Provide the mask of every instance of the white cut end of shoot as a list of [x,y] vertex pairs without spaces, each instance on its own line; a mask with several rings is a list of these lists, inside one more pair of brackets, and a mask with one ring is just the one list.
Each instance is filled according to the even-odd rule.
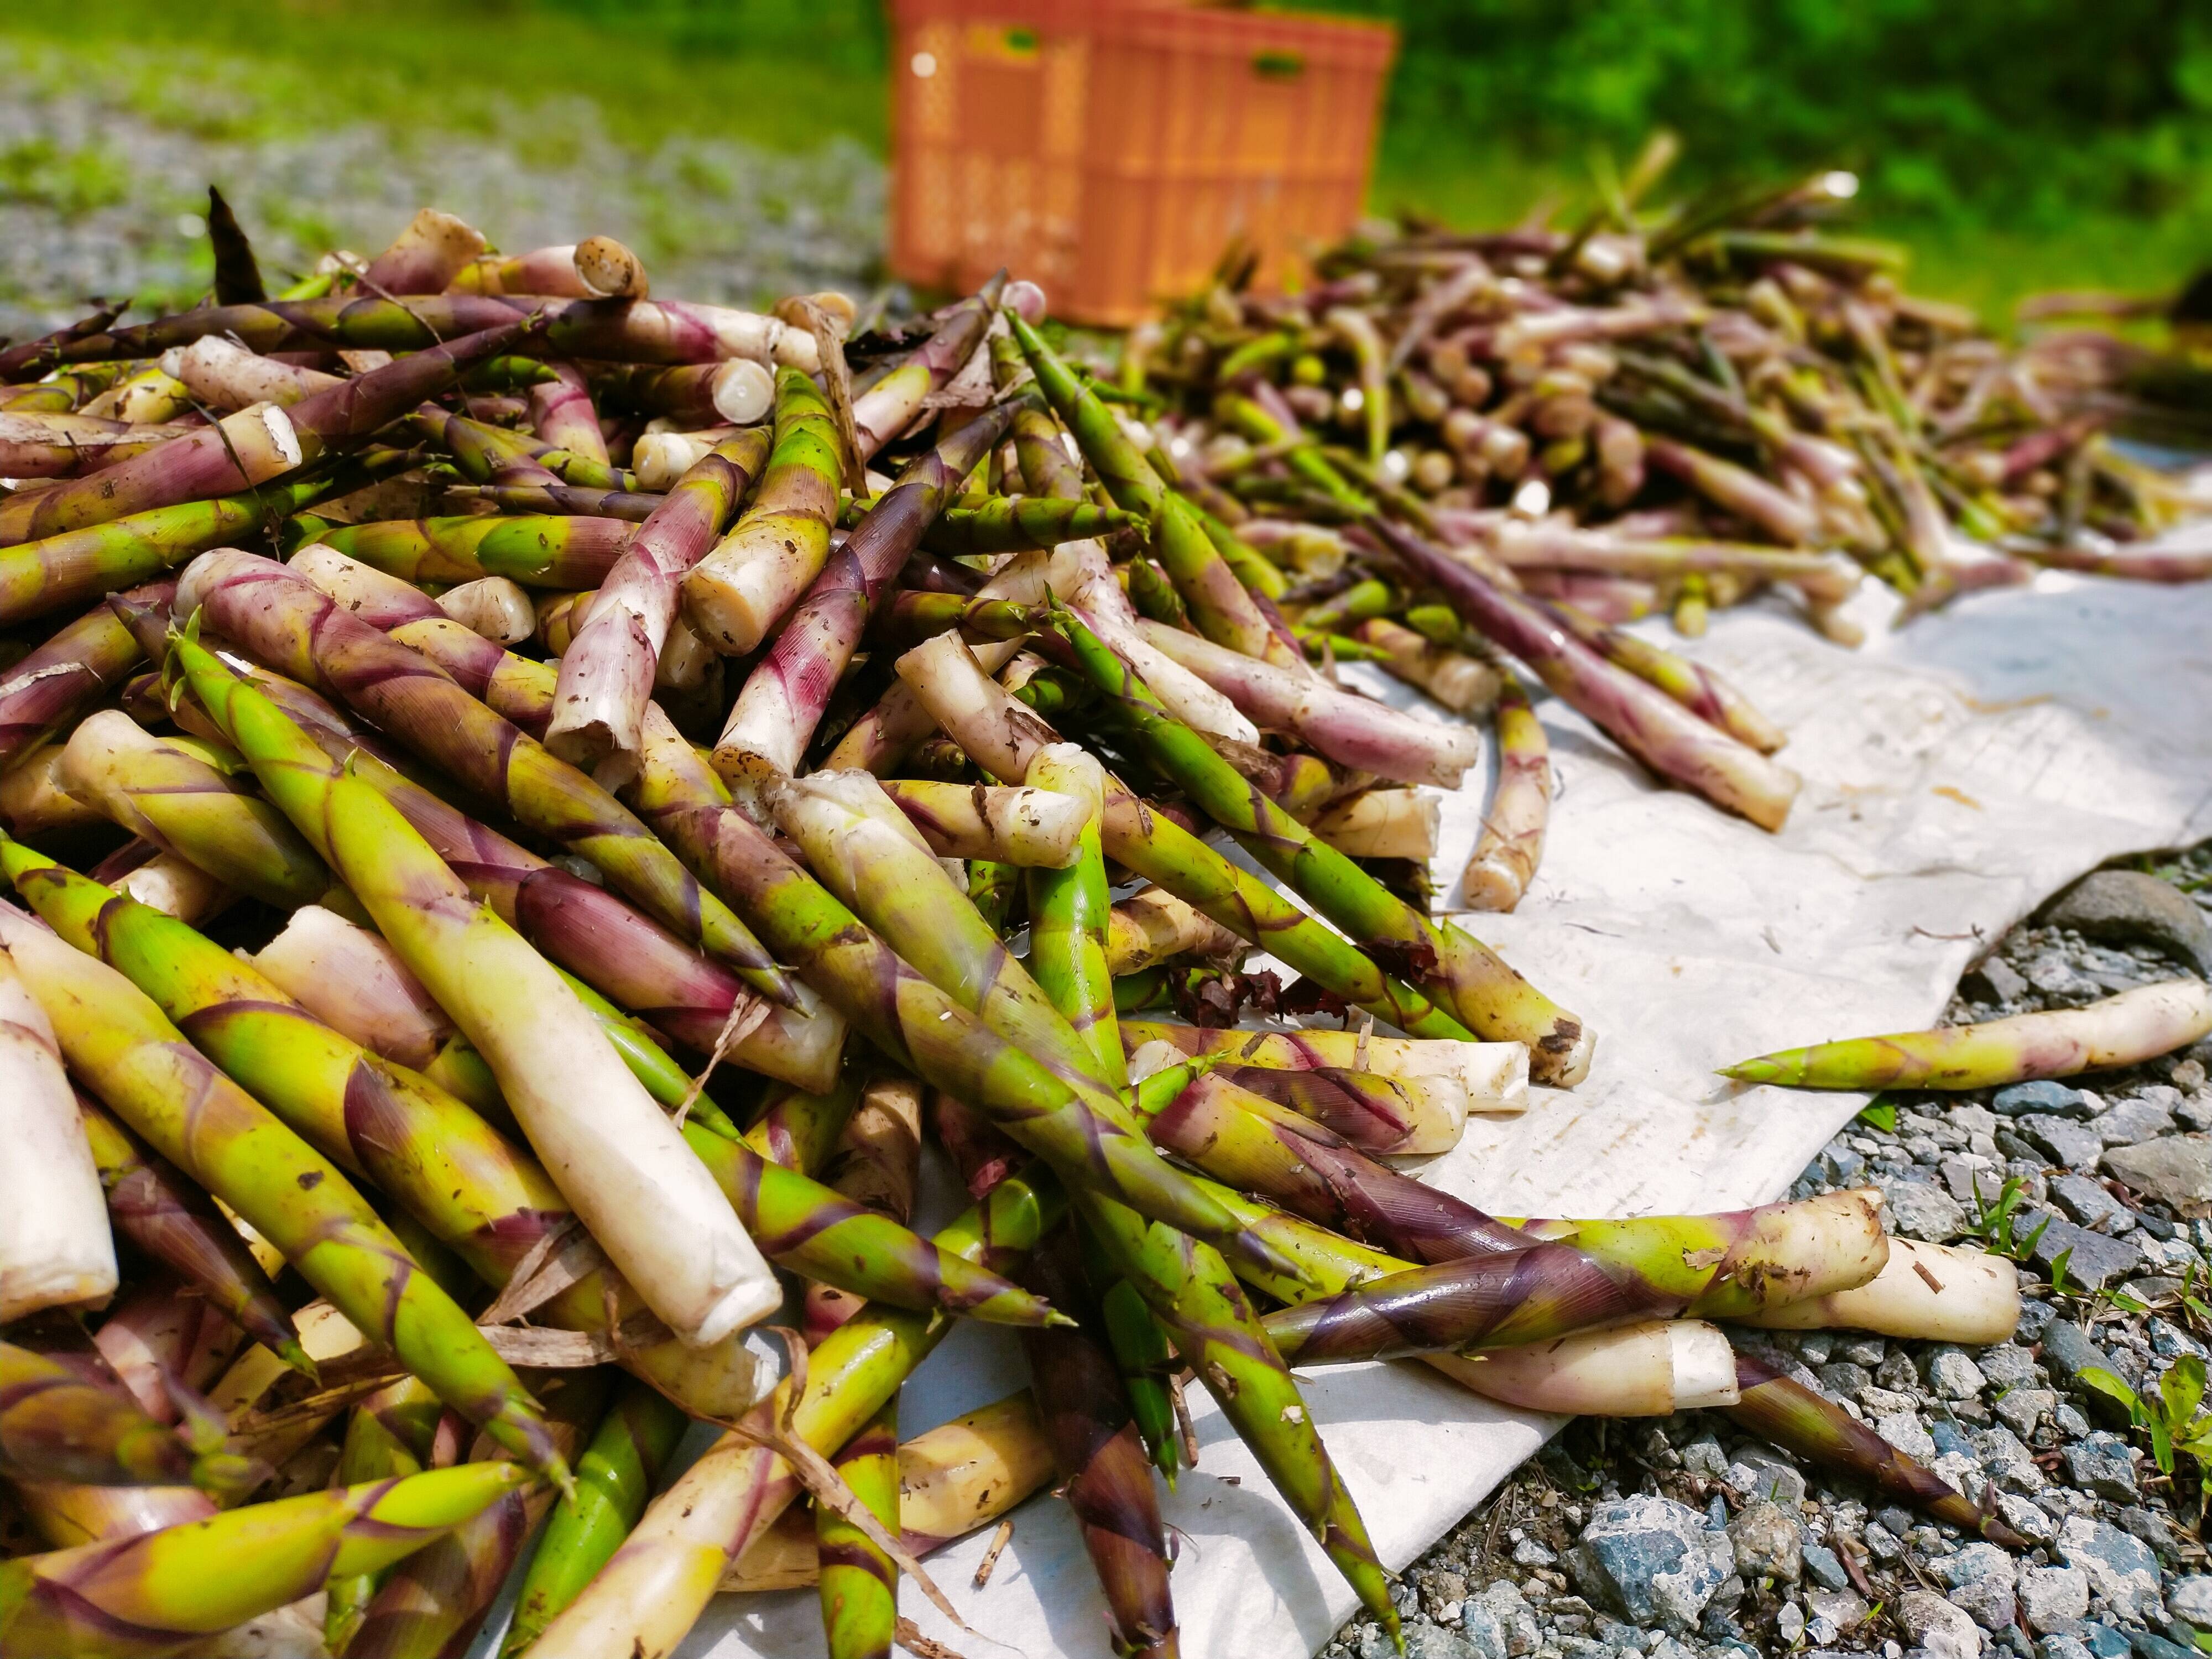
[[655,690],[681,692],[696,691],[704,685],[710,675],[717,672],[720,659],[679,617],[671,617],[667,635],[656,661]]
[[1676,1411],[1730,1406],[1741,1399],[1734,1349],[1719,1328],[1699,1321],[1675,1321],[1666,1325],[1673,1363]]
[[179,921],[194,926],[227,908],[237,896],[214,877],[173,853],[158,852],[112,884],[116,890]]
[[291,419],[277,404],[258,403],[224,417],[216,424],[228,441],[228,450],[244,473],[248,486],[257,486],[301,465],[305,457],[301,441]]
[[633,450],[632,466],[638,491],[649,493],[665,493],[690,468],[713,449],[713,443],[692,433],[664,431],[647,434],[637,440]]
[[2017,1271],[2012,1261],[1977,1249],[1945,1246],[1892,1237],[1887,1261],[1874,1279],[1855,1288],[1768,1310],[1745,1322],[1770,1329],[1847,1328],[1906,1340],[1936,1340],[1977,1347],[2008,1340],[2017,1324],[2021,1304]]
[[714,335],[722,358],[742,358],[794,368],[811,374],[820,371],[821,363],[815,340],[806,330],[792,327],[774,317],[718,306],[696,305],[686,307],[687,312],[703,319]]
[[773,376],[763,364],[748,358],[740,358],[721,364],[714,372],[710,381],[710,400],[716,412],[732,425],[749,426],[765,421],[772,410],[774,392]]
[[243,958],[302,1005],[318,1019],[381,1056],[418,1071],[432,1063],[456,1028],[392,949],[380,936],[320,906],[309,905],[295,911],[284,929],[258,952]]
[[0,1140],[9,1150],[0,1163],[0,1325],[48,1308],[103,1300],[118,1288],[118,1271],[102,1188],[47,1014],[22,982],[7,953],[0,950]]
[[479,635],[506,647],[530,639],[535,625],[535,611],[529,595],[520,586],[506,577],[487,576],[458,585],[440,595],[435,603],[447,615]]
[[628,246],[610,236],[593,235],[574,247],[572,257],[576,277],[593,297],[644,299],[649,295],[649,281],[641,260]]
[[1395,1084],[1409,1109],[1413,1118],[1405,1139],[1389,1150],[1393,1156],[1411,1157],[1432,1155],[1449,1151],[1460,1142],[1472,1102],[1467,1088],[1456,1079],[1443,1073],[1383,1079]]
[[1530,1410],[1569,1414],[1661,1416],[1694,1406],[1734,1405],[1738,1398],[1733,1353],[1719,1329],[1699,1322],[1651,1321],[1529,1345],[1488,1351],[1478,1357],[1424,1356],[1435,1369],[1487,1398]]

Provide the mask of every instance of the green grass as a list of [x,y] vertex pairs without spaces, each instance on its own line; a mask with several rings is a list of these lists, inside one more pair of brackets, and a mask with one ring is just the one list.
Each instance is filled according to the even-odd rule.
[[[246,143],[338,123],[371,121],[412,145],[495,137],[557,165],[575,100],[589,100],[608,135],[642,150],[680,132],[800,150],[843,133],[881,153],[885,139],[880,32],[866,0],[111,0],[87,10],[17,6],[0,20],[0,41],[14,45],[24,88],[94,86],[105,99],[149,120],[216,138]],[[1905,241],[1914,252],[1910,280],[1916,290],[1968,303],[2000,323],[2022,294],[2054,287],[2166,288],[2212,257],[2212,227],[2183,219],[2086,218],[2065,228],[2027,234],[1877,215],[1856,228]],[[1372,198],[1377,210],[1410,210],[1467,227],[1513,222],[1540,200],[1576,210],[1589,197],[1586,174],[1424,131],[1387,133]],[[55,156],[33,144],[0,153],[0,195],[62,208],[109,200],[130,184],[94,155]]]
[[678,131],[735,138],[782,149],[807,149],[833,134],[848,133],[879,151],[884,143],[884,102],[878,85],[792,50],[698,52],[633,27],[604,27],[538,6],[485,0],[376,0],[373,5],[341,0],[114,0],[90,9],[12,7],[0,21],[0,37],[35,49],[58,76],[91,76],[105,94],[146,118],[215,138],[247,140],[344,122],[369,121],[402,135],[514,133],[513,112],[546,109],[557,118],[532,135],[534,154],[559,155],[558,106],[580,97],[599,106],[606,131],[623,143],[645,149]]

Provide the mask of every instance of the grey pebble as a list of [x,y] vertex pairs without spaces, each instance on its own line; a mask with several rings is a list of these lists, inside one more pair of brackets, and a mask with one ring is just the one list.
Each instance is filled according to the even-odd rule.
[[1893,1179],[1878,1183],[1882,1193],[1891,1231],[1909,1238],[1933,1243],[1945,1243],[1964,1232],[1968,1215],[1948,1191],[1931,1182],[1915,1179]]
[[2172,1115],[2155,1102],[2142,1097],[2121,1102],[2093,1121],[2092,1127],[2107,1148],[2130,1146],[2170,1133],[2176,1125]]
[[2067,928],[2084,938],[2106,942],[2148,941],[2194,962],[2200,972],[2212,975],[2212,931],[2200,909],[2176,888],[2154,876],[2138,871],[2100,870],[2088,874],[2048,906],[2040,918],[2046,926]]
[[2118,1503],[2132,1503],[2139,1496],[2132,1451],[2127,1443],[2112,1432],[2097,1431],[2064,1449],[2064,1461],[2070,1483]]
[[1640,1624],[1657,1623],[1677,1633],[1694,1628],[1707,1603],[1733,1571],[1734,1552],[1728,1538],[1708,1529],[1700,1513],[1665,1498],[1641,1495],[1595,1505],[1589,1524],[1565,1559],[1576,1585],[1587,1598]]
[[2030,1436],[2037,1425],[2057,1408],[2057,1396],[2052,1390],[2030,1388],[2017,1388],[2006,1390],[1991,1407],[1995,1415],[2016,1434],[2024,1437]]
[[2212,1200],[2212,1135],[2169,1136],[2136,1146],[2116,1146],[2102,1155],[2102,1166],[2130,1189],[2179,1211]]
[[2027,1141],[2057,1164],[2075,1170],[2094,1168],[2104,1149],[2104,1141],[2093,1126],[2056,1116],[2039,1115],[2020,1119],[2020,1133]]
[[2109,1237],[2053,1216],[2037,1239],[2030,1257],[2048,1276],[2062,1255],[2066,1256],[2066,1274],[2069,1286],[2094,1291],[2128,1276],[2141,1267],[2143,1258],[2141,1249],[2127,1239]]
[[2021,1568],[2015,1588],[2015,1597],[2033,1631],[2040,1635],[2066,1627],[2087,1617],[2088,1607],[2089,1584],[2087,1574],[2077,1567],[2040,1566],[2031,1565]]
[[2051,1202],[2069,1218],[2085,1227],[2107,1231],[2122,1231],[2112,1224],[2132,1219],[2131,1212],[2100,1182],[2086,1176],[2069,1173],[2052,1179],[2048,1186]]
[[2081,1569],[2087,1575],[2090,1589],[2123,1622],[2147,1623],[2160,1614],[2159,1574],[2155,1556],[2146,1545],[2106,1522],[2075,1515],[2062,1525],[2056,1548],[2064,1564]]
[[2054,1080],[2041,1079],[2004,1086],[1995,1092],[1990,1109],[1999,1116],[2018,1117],[2025,1114],[2056,1114],[2072,1118],[2086,1119],[2090,1114],[2089,1105],[2081,1091]]
[[1951,1602],[1966,1613],[1981,1629],[1994,1632],[2010,1626],[2014,1621],[2015,1567],[2011,1555],[1996,1545],[1978,1541],[1967,1544],[1935,1565],[1936,1573],[1949,1589]]
[[1803,1568],[1802,1528],[1796,1519],[1777,1504],[1759,1498],[1747,1504],[1726,1528],[1733,1548],[1736,1571],[1749,1582],[1769,1578],[1783,1584],[1797,1583]]
[[1801,1546],[1801,1559],[1804,1575],[1822,1588],[1833,1592],[1850,1589],[1850,1581],[1839,1559],[1834,1552],[1824,1545],[1808,1542]]

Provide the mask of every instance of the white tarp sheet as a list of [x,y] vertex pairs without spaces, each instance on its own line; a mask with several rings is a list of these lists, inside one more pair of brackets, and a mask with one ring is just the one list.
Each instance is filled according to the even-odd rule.
[[[1718,614],[1706,639],[1678,647],[1721,669],[1792,734],[1783,757],[1806,781],[1784,832],[1773,837],[1684,794],[1662,791],[1556,700],[1540,705],[1562,786],[1541,871],[1521,910],[1472,927],[1599,1034],[1593,1073],[1572,1094],[1542,1091],[1525,1117],[1475,1123],[1430,1178],[1498,1213],[1602,1214],[1715,1210],[1777,1198],[1863,1100],[1725,1086],[1712,1066],[1780,1047],[1931,1024],[1967,963],[2051,892],[2109,857],[2212,835],[2212,587],[2156,588],[2045,574],[2033,589],[1975,596],[1890,635],[1887,594],[1869,588],[1857,603],[1870,640],[1855,653],[1825,644],[1796,620],[1753,607]],[[1316,1650],[1355,1606],[1350,1592],[1204,1397],[1192,1389],[1202,1462],[1164,1501],[1164,1517],[1183,1541],[1172,1583],[1185,1653],[1204,1659],[1292,1659]],[[1407,1565],[1539,1446],[1559,1420],[1497,1407],[1412,1364],[1370,1364],[1307,1374],[1306,1395],[1389,1567]],[[969,1588],[987,1535],[946,1548],[927,1565],[988,1646],[951,1627],[908,1585],[901,1611],[969,1659],[1000,1651],[1109,1659],[1102,1600],[1065,1505],[1042,1496],[1016,1511],[1014,1536],[983,1591]],[[1011,1337],[969,1325],[905,1389],[900,1427],[908,1437],[1022,1385],[1025,1370]],[[802,1659],[823,1650],[811,1591],[719,1598],[683,1652],[695,1659]],[[1471,848],[1487,780],[1448,800],[1439,873],[1454,880]]]

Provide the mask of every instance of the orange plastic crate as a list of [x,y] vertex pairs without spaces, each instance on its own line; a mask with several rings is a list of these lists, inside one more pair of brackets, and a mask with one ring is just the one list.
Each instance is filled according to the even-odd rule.
[[1343,234],[1360,216],[1396,33],[1386,24],[1182,5],[1169,0],[893,0],[891,264],[901,277],[949,289],[972,289],[1001,265],[1044,285],[1055,314],[1097,325],[1127,325],[1202,281],[1233,237],[1243,236],[1260,252],[1259,283],[1272,286],[1307,248]]

